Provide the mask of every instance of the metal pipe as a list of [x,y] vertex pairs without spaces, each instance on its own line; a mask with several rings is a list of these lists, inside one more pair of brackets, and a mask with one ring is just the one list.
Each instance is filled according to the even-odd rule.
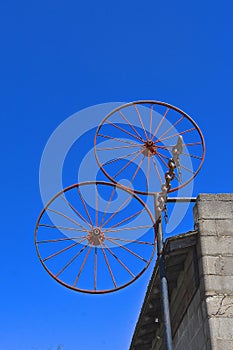
[[154,195],[155,218],[155,231],[157,238],[157,249],[159,265],[160,287],[161,302],[162,316],[163,325],[165,342],[165,350],[173,350],[172,339],[171,325],[170,316],[169,302],[168,289],[168,285],[166,276],[166,272],[164,252],[164,245],[163,238],[162,223],[161,214],[158,214],[156,208],[156,195]]
[[174,202],[196,202],[197,197],[168,197],[167,200],[167,202],[173,203]]

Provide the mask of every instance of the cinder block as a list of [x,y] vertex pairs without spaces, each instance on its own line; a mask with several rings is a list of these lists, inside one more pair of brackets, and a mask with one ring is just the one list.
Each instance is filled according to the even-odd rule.
[[214,219],[209,219],[207,220],[203,219],[199,219],[198,222],[197,228],[201,236],[207,236],[205,235],[212,236],[216,236],[217,234],[216,220]]
[[198,201],[233,201],[233,193],[226,193],[212,194],[206,193],[208,194],[203,193],[205,194],[199,194],[197,198]]
[[216,268],[216,273],[221,274],[227,276],[232,276],[233,274],[233,256],[231,257],[224,257],[224,256],[219,258],[219,266],[217,263]]
[[226,197],[229,199],[225,199],[219,195],[217,196],[211,195],[212,199],[207,199],[206,195],[200,195],[197,199],[196,203],[193,210],[195,221],[196,222],[201,219],[233,219],[233,196]]
[[232,350],[233,348],[233,342],[231,340],[215,339],[213,341],[213,345],[212,350]]
[[202,256],[207,255],[218,256],[222,255],[223,256],[233,256],[233,235],[232,237],[226,236],[228,237],[219,236],[221,237],[214,237],[206,236],[204,237],[200,237],[200,252]]
[[213,295],[215,296],[210,296],[206,298],[207,311],[209,316],[211,317],[222,318],[232,318],[233,320],[233,296],[221,295]]
[[233,236],[233,219],[226,219],[222,220],[217,220],[215,221],[216,227],[217,235],[229,236]]
[[232,297],[233,293],[233,276],[226,276],[208,275],[204,275],[201,279],[201,286],[203,291],[204,289],[207,296],[211,294],[215,295],[216,294],[227,294]]
[[212,334],[212,338],[213,340],[215,339],[232,340],[233,342],[233,319],[227,318],[211,318],[209,319],[210,331],[211,336]]
[[202,270],[201,268],[202,274],[216,274],[216,266],[218,266],[220,257],[218,256],[213,256],[205,255],[207,256],[202,256],[199,260],[199,265],[202,264]]
[[202,256],[199,260],[199,266],[202,265],[200,269],[201,270],[201,274],[206,274],[219,275],[232,276],[233,274],[233,256],[213,256],[205,255],[207,256]]
[[201,236],[233,236],[233,219],[216,219],[213,218],[209,219],[199,219],[197,225],[196,223],[196,228],[199,232]]

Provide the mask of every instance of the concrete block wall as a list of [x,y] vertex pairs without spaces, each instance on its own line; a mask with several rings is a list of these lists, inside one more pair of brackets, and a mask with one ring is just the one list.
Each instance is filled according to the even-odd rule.
[[209,334],[206,335],[210,341],[209,349],[218,350],[233,350],[233,194],[201,194],[198,198],[194,210],[195,227],[199,232],[198,249],[198,253],[200,277],[200,297],[202,301],[202,310],[205,327],[209,329]]
[[[172,325],[173,345],[173,350],[233,350],[233,194],[200,194],[197,199],[193,210],[194,214],[194,231],[166,240],[165,248],[169,288],[171,321]],[[146,302],[143,310],[150,314],[148,326],[143,313],[139,316],[143,322],[140,329],[140,319],[133,339],[132,350],[165,350],[163,329],[161,320],[158,316],[159,301],[158,296],[158,289],[155,295],[148,293],[149,302],[156,304],[153,314],[149,313]],[[154,318],[157,323],[156,328],[152,323]],[[155,287],[151,287],[151,291],[155,291]],[[145,332],[142,338],[142,331]],[[172,271],[173,264],[175,268]]]
[[[183,269],[180,273],[176,289],[172,291],[170,301],[171,318],[173,326],[173,342],[174,350],[233,350],[233,194],[202,194],[198,196],[194,209],[194,224],[197,231],[197,244],[196,248],[197,258],[196,262],[198,270],[198,285],[194,290],[194,284],[190,290],[190,283],[193,279],[194,269],[189,267],[192,257],[189,253]],[[192,299],[183,316],[177,329],[174,329],[174,317],[182,308],[185,293],[190,293],[194,291]],[[151,349],[156,350],[164,350],[162,326],[156,333]]]

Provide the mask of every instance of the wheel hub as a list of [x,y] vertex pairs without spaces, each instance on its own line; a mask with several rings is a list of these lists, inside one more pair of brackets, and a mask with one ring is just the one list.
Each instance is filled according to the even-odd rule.
[[99,227],[94,227],[92,231],[90,231],[87,237],[90,244],[97,246],[102,244],[104,241],[104,234]]
[[144,155],[148,157],[152,156],[156,154],[157,147],[155,146],[155,142],[152,141],[152,140],[148,140],[144,143],[143,148],[143,153],[142,151],[143,155]]

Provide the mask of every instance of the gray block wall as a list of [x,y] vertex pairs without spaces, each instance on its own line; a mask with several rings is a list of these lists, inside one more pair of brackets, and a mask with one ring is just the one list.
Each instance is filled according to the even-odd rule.
[[202,349],[225,350],[233,350],[233,194],[200,194],[194,208],[194,214],[195,228],[199,231],[198,248],[198,258],[200,278],[200,282],[199,293],[202,306],[203,328],[205,330],[206,346]]
[[[198,196],[194,209],[194,227],[197,232],[197,241],[196,250],[197,258],[196,263],[193,259],[192,251],[187,257],[183,268],[180,274],[176,288],[170,292],[170,302],[171,318],[173,329],[173,342],[174,350],[233,350],[233,194],[202,194]],[[175,315],[181,313],[183,303],[184,304],[185,294],[193,293],[191,300],[185,312],[180,321],[178,328],[174,329],[175,321],[174,323]],[[156,350],[161,350],[165,349],[163,338],[163,331],[161,326],[153,340],[151,349]],[[195,270],[198,270],[198,282],[196,287],[190,282],[194,280]],[[191,260],[196,268],[189,264]]]

